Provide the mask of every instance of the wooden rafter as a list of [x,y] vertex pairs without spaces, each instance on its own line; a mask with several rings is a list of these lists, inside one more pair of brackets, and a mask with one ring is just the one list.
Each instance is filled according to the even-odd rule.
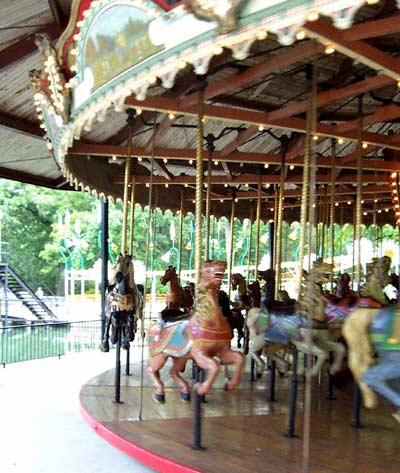
[[31,138],[39,139],[43,142],[43,130],[35,124],[26,120],[23,120],[13,116],[4,113],[0,113],[0,127],[5,128],[17,133],[25,135]]
[[43,33],[48,34],[51,40],[55,40],[61,35],[63,28],[58,24],[54,23],[48,25],[36,32],[16,43],[0,51],[0,70],[9,66],[16,62],[21,60],[33,53],[37,52],[38,49],[35,43],[35,37],[37,33]]
[[[219,121],[231,121],[243,124],[247,124],[289,130],[293,130],[302,133],[306,133],[306,123],[305,119],[295,117],[278,120],[268,120],[267,114],[261,112],[237,109],[212,105],[204,105],[204,117]],[[163,111],[167,113],[171,112],[196,116],[196,108],[191,108],[184,109],[176,100],[157,97],[149,97],[143,101],[136,100],[132,97],[126,99],[126,105],[144,109]],[[387,147],[395,149],[400,149],[400,136],[388,137],[375,133],[364,131],[362,134],[362,140],[372,145]],[[347,138],[353,141],[358,141],[358,135],[356,131],[351,131],[344,133],[339,133],[337,125],[331,125],[323,123],[319,123],[316,128],[316,133],[321,136],[339,138]]]
[[[213,159],[221,162],[223,161],[235,163],[262,164],[281,164],[281,157],[279,153],[235,152],[226,157],[222,155],[220,151],[213,151]],[[110,157],[114,155],[121,157],[127,156],[128,148],[124,147],[90,144],[77,143],[68,152],[72,155],[89,155],[93,157]],[[154,153],[154,158],[159,159],[165,158],[176,160],[195,160],[196,149],[155,148]],[[373,170],[378,169],[382,171],[400,171],[400,162],[387,161],[380,159],[365,159],[363,165],[365,170]],[[350,153],[349,155],[338,159],[336,167],[352,170],[356,170],[355,153]],[[317,166],[323,168],[331,168],[331,159],[328,157],[317,157],[316,162]],[[132,155],[144,158],[149,158],[152,156],[142,148],[136,147],[132,147]],[[291,163],[297,166],[303,166],[303,159],[297,158],[296,160],[292,160]],[[371,152],[371,148],[365,150],[365,154]]]
[[365,42],[360,40],[352,41],[345,40],[343,33],[325,20],[318,20],[314,22],[307,22],[304,28],[308,36],[318,40],[324,44],[331,44],[337,51],[366,65],[372,69],[380,72],[398,82],[400,75],[400,60],[387,54]]
[[[313,42],[308,41],[281,52],[272,58],[270,58],[264,62],[251,67],[242,73],[236,74],[228,80],[225,78],[206,87],[204,94],[204,99],[209,100],[217,96],[239,88],[260,78],[265,78],[268,74],[275,73],[284,68],[289,66],[294,63],[307,59],[315,55],[323,52],[324,48],[320,45]],[[197,93],[194,93],[181,100],[181,104],[184,108],[191,107],[197,103]]]
[[353,41],[376,37],[393,34],[400,32],[400,14],[395,16],[389,17],[367,22],[361,23],[354,25],[349,29],[342,32],[343,38],[347,41]]
[[[256,174],[243,174],[238,176],[233,176],[230,180],[225,176],[213,175],[211,181],[212,185],[221,184],[225,184],[229,185],[240,184],[256,185],[259,181],[259,176]],[[156,185],[168,184],[185,185],[195,185],[195,176],[175,176],[172,181],[162,176],[152,176],[152,183]],[[364,172],[363,177],[363,183],[369,183],[374,184],[383,183],[387,183],[387,175],[382,173],[376,174],[373,172]],[[354,184],[354,173],[345,172],[336,179],[337,184]],[[280,181],[280,175],[262,175],[262,184],[278,184]],[[302,184],[302,173],[294,173],[289,175],[285,181],[286,183],[297,184]],[[330,177],[328,173],[317,172],[317,184],[326,184],[330,183]],[[147,184],[151,181],[149,176],[136,175],[135,180],[138,185],[143,184]],[[114,179],[113,183],[118,184],[123,184],[123,177]]]

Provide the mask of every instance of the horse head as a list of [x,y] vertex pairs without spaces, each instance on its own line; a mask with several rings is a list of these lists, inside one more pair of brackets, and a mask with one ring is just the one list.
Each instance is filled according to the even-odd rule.
[[115,262],[112,270],[111,285],[118,286],[126,285],[127,289],[132,289],[135,287],[134,276],[134,268],[132,258],[132,256],[128,254],[123,255],[120,253],[117,258]]
[[165,285],[175,277],[176,279],[177,277],[176,268],[171,265],[169,265],[164,274],[160,279],[160,281],[162,285]]
[[202,285],[208,290],[217,290],[220,288],[223,277],[227,267],[227,262],[220,260],[207,260],[203,265],[201,269],[200,278]]
[[231,277],[231,285],[233,290],[236,290],[240,283],[243,278],[241,274],[239,273],[233,273]]

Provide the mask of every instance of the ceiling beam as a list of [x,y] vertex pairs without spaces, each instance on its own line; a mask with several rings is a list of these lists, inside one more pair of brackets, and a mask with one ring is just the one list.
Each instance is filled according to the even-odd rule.
[[[52,179],[41,176],[28,173],[7,168],[0,167],[0,178],[8,179],[35,185],[54,189],[59,188],[60,184],[65,182],[63,178]],[[69,183],[66,187],[70,188]]]
[[[293,130],[302,133],[306,133],[306,120],[301,118],[289,118],[271,121],[267,119],[267,114],[261,112],[211,105],[204,105],[203,110],[204,117],[211,120],[236,122],[241,124],[245,123],[253,125],[289,130]],[[180,103],[173,99],[158,97],[149,97],[142,101],[138,101],[131,96],[126,99],[125,104],[132,107],[140,108],[144,110],[157,110],[166,113],[172,112],[185,115],[197,116],[197,112],[196,107],[184,109]],[[395,149],[400,149],[400,135],[388,137],[384,135],[364,131],[362,134],[362,140],[367,143],[373,145],[388,147]],[[339,133],[336,125],[332,125],[318,122],[315,132],[319,135],[327,137],[342,138],[347,138],[353,141],[358,141],[358,134],[354,132]]]
[[[270,154],[266,153],[246,152],[235,152],[226,157],[222,156],[221,151],[213,151],[213,160],[221,162],[223,161],[236,163],[281,165],[281,157],[280,153]],[[126,157],[128,154],[128,147],[113,146],[81,143],[76,143],[68,152],[72,155],[87,155],[108,158],[114,155],[118,157]],[[165,158],[173,160],[192,160],[196,159],[196,150],[192,149],[154,148],[154,159],[161,159]],[[364,159],[363,164],[363,170],[395,171],[400,171],[400,161],[392,161],[380,159]],[[357,168],[354,152],[348,155],[349,163],[346,156],[336,159],[336,167],[355,171]],[[332,164],[330,157],[318,157],[316,160],[316,166],[323,168],[331,168]],[[145,158],[152,158],[151,154],[147,153],[144,148],[133,147],[131,151],[133,156]],[[302,167],[304,163],[303,159],[298,158],[290,163]],[[363,150],[366,154],[372,150]]]
[[38,139],[43,142],[44,141],[43,134],[44,136],[44,131],[34,123],[29,121],[20,119],[4,113],[0,113],[0,127],[17,133],[22,134],[31,138]]
[[58,39],[63,31],[63,27],[58,24],[54,23],[48,25],[18,42],[0,51],[0,70],[10,66],[14,63],[23,59],[33,53],[38,51],[35,41],[35,37],[37,33],[41,33],[48,34],[51,40],[55,40]]
[[[389,122],[396,118],[400,117],[400,106],[393,104],[389,104],[381,107],[377,107],[376,111],[372,114],[366,115],[362,117],[362,127],[378,123],[384,123]],[[345,132],[350,130],[357,129],[359,125],[359,120],[355,119],[338,125],[337,127],[339,132]]]
[[345,41],[353,41],[382,36],[394,34],[400,32],[400,15],[394,15],[389,17],[367,22],[359,23],[346,30],[342,31],[342,35]]
[[378,71],[395,80],[398,81],[400,77],[400,60],[385,53],[365,42],[359,40],[353,41],[346,41],[344,37],[343,32],[324,20],[318,20],[314,22],[308,22],[303,26],[308,36],[317,40],[324,44],[331,44],[340,53],[352,58],[374,70]]
[[[280,70],[289,66],[294,63],[308,59],[314,55],[322,53],[325,50],[323,46],[313,41],[307,41],[292,47],[281,51],[269,58],[264,62],[248,68],[246,71],[215,82],[206,87],[204,94],[204,100],[209,100],[217,96],[237,89],[255,81],[260,78],[264,78],[270,74],[276,73]],[[184,108],[194,106],[198,100],[198,92],[195,92],[182,99],[181,103]]]
[[[390,78],[384,75],[379,75],[339,88],[334,88],[317,94],[316,101],[318,108],[325,106],[334,102],[357,96],[366,93],[370,91],[379,89],[388,85],[393,84],[393,79]],[[302,101],[296,102],[266,114],[268,120],[277,120],[297,115],[306,112],[309,104],[309,100],[304,100]]]
[[[139,185],[149,184],[151,179],[153,185],[163,185],[167,184],[172,185],[195,185],[196,181],[196,176],[175,176],[172,182],[166,178],[161,176],[135,175],[135,183]],[[227,186],[239,185],[258,185],[260,177],[258,174],[242,174],[244,175],[234,176],[230,179],[225,176],[215,175],[211,176],[211,184],[214,185],[220,184],[221,185],[227,184]],[[383,174],[368,173],[363,172],[363,184],[369,183],[374,184],[388,182],[387,175]],[[336,181],[337,184],[354,184],[355,180],[354,173],[347,172],[342,174]],[[261,175],[261,180],[263,185],[270,184],[280,184],[280,175],[269,175]],[[329,173],[318,172],[316,176],[316,184],[329,184],[331,178]],[[303,178],[302,173],[294,173],[286,178],[285,183],[302,184]],[[124,185],[124,179],[122,175],[121,178],[117,178],[112,181],[115,184]]]

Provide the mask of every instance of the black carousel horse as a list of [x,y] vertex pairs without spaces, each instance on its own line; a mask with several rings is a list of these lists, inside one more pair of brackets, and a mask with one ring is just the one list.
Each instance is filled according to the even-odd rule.
[[[113,345],[120,339],[122,348],[129,349],[129,343],[134,340],[137,327],[137,319],[142,315],[143,301],[143,295],[138,289],[135,283],[134,278],[133,264],[131,255],[125,255],[119,254],[113,268],[113,275],[111,281],[106,290],[106,324],[102,344],[102,351],[109,352],[109,339]],[[111,328],[111,337],[110,334],[110,326]]]

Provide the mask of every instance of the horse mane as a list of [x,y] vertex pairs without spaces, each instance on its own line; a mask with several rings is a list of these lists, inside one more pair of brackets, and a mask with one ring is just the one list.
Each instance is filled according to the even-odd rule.
[[193,312],[193,316],[199,324],[206,322],[215,316],[215,310],[220,310],[218,303],[219,302],[215,303],[204,281],[200,281],[196,288],[196,303],[195,308]]
[[388,300],[382,289],[389,283],[389,273],[391,261],[389,257],[385,256],[381,258],[373,258],[372,262],[367,265],[366,283],[360,288],[360,294],[365,297],[370,297],[376,301],[384,305],[388,304]]

